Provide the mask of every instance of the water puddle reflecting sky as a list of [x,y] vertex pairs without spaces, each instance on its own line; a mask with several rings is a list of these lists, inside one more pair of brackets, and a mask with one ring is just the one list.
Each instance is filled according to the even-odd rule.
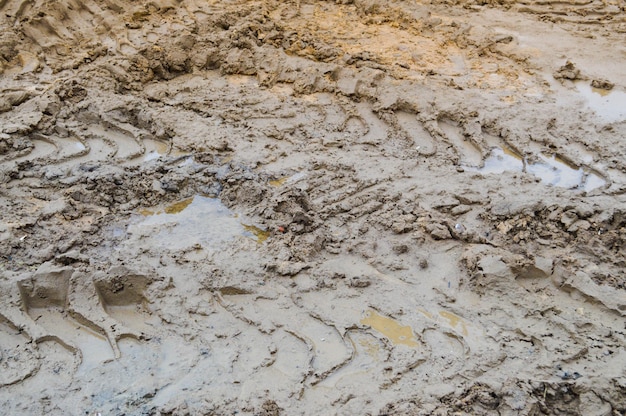
[[240,236],[250,238],[260,243],[266,240],[269,236],[268,232],[252,224],[251,220],[242,217],[230,210],[217,199],[197,195],[197,196],[173,203],[162,208],[150,209],[144,209],[139,212],[144,218],[129,226],[128,232],[140,235],[156,246],[165,247],[175,250],[198,246],[205,248],[216,248],[228,241]]
[[483,166],[479,168],[468,166],[464,167],[466,170],[483,174],[496,174],[508,171],[529,173],[539,178],[544,184],[571,189],[589,191],[607,185],[605,180],[591,169],[574,165],[556,154],[551,156],[540,154],[537,161],[530,162],[517,153],[509,149],[495,147],[484,161]]
[[586,100],[588,107],[598,114],[598,116],[607,122],[615,122],[626,121],[626,92],[617,90],[607,90],[594,88],[586,81],[576,82],[576,89]]

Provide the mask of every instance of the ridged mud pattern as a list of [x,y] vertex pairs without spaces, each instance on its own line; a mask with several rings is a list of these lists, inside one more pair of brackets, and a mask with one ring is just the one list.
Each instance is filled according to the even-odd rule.
[[623,52],[624,10],[619,2],[332,1],[65,0],[0,0],[0,406],[5,414],[340,414],[419,415],[442,414],[621,414],[626,411],[624,274],[626,234],[626,123],[615,110],[607,116],[581,92],[620,96],[626,87]]
[[622,5],[617,1],[580,0],[576,1],[548,0],[531,1],[523,0],[517,7],[517,11],[541,15],[541,19],[546,19],[557,22],[574,23],[588,25],[597,24],[623,28],[626,23],[626,14]]
[[622,33],[626,28],[626,13],[622,3],[617,0],[604,1],[598,0],[523,0],[517,1],[477,2],[473,0],[453,0],[449,2],[437,0],[437,3],[459,4],[469,8],[478,8],[485,5],[537,16],[540,20],[564,24],[575,24],[584,27],[598,25],[600,30],[609,32],[616,29]]

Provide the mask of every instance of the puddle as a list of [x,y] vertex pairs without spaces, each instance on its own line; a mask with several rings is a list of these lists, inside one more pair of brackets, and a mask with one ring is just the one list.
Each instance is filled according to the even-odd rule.
[[56,138],[56,141],[60,144],[59,157],[63,159],[68,158],[79,156],[86,154],[88,150],[86,146],[79,140],[75,138]]
[[180,213],[185,210],[188,206],[192,204],[194,200],[194,198],[189,198],[172,204],[165,208],[164,212],[167,214],[176,214]]
[[157,210],[143,209],[138,212],[144,216],[148,216],[164,214],[177,214],[181,212],[186,209],[190,205],[191,205],[194,200],[193,196],[192,198],[188,198],[171,204],[167,206],[161,210]]
[[586,82],[576,82],[576,87],[579,93],[586,99],[588,107],[598,114],[604,120],[608,122],[615,122],[626,121],[626,92],[615,90],[607,90],[594,88]]
[[587,168],[577,166],[557,155],[553,155],[550,157],[543,155],[538,155],[542,162],[531,164],[526,163],[526,171],[540,178],[543,183],[565,188],[589,191],[606,185],[606,181],[592,170]]
[[[113,156],[116,150],[112,143],[103,140],[92,138],[87,141],[88,148],[88,152],[81,152],[78,154],[73,156],[65,165],[70,166],[74,166],[79,163],[87,161],[101,161]],[[78,147],[78,143],[74,145]]]
[[539,178],[544,184],[571,189],[575,189],[589,191],[606,185],[606,181],[592,170],[584,167],[577,166],[558,155],[547,156],[543,154],[538,155],[538,161],[534,163],[530,163],[514,151],[504,148],[497,147],[492,149],[490,155],[485,159],[481,168],[477,168],[472,166],[463,166],[468,171],[477,172],[484,174],[502,173],[506,171],[521,172],[529,173]]
[[57,151],[57,147],[51,142],[46,140],[35,139],[31,139],[33,146],[32,150],[27,154],[14,159],[14,161],[18,163],[23,161],[39,159],[53,154]]
[[586,179],[585,180],[583,189],[586,191],[591,191],[591,190],[605,186],[607,184],[605,180],[600,176],[596,174],[592,173],[587,173]]
[[116,159],[131,159],[140,156],[143,152],[143,150],[137,142],[134,137],[116,128],[110,128],[97,125],[93,125],[89,127],[88,131],[94,139],[98,139],[107,141],[116,147],[115,156]]
[[459,316],[451,312],[444,310],[439,311],[439,318],[426,310],[422,309],[417,310],[424,315],[428,319],[438,322],[442,322],[452,329],[460,333],[466,338],[469,334],[468,327],[465,320]]
[[283,178],[272,180],[269,181],[269,185],[275,187],[279,187],[285,184],[285,183],[289,177],[283,177]]
[[168,143],[162,141],[149,139],[144,139],[143,141],[145,148],[145,154],[143,160],[146,161],[156,160],[162,156],[168,155],[169,151],[169,147]]
[[489,156],[485,159],[483,167],[476,170],[482,173],[502,173],[506,171],[523,171],[524,167],[524,161],[517,153],[505,148],[494,148]]
[[262,243],[268,239],[270,235],[270,231],[264,230],[256,226],[242,223],[243,228],[244,227],[245,231],[255,236],[258,243]]
[[175,157],[190,156],[192,153],[188,151],[180,149],[181,148],[172,147],[172,148],[169,153],[171,156]]
[[275,187],[279,187],[288,184],[292,184],[297,182],[303,179],[307,176],[307,172],[299,172],[291,176],[287,176],[280,178],[268,181],[269,185]]
[[542,182],[551,185],[570,189],[577,188],[584,183],[584,172],[582,168],[575,169],[572,165],[556,155],[549,157],[542,154],[538,156],[541,162],[526,165],[526,171],[540,178]]
[[450,327],[456,330],[460,330],[460,331],[464,336],[468,336],[468,330],[464,320],[459,316],[447,311],[440,311],[439,314],[443,319],[445,319]]
[[397,345],[401,344],[411,347],[418,347],[419,345],[410,326],[403,326],[393,319],[379,314],[373,310],[368,310],[365,318],[361,319],[360,323],[369,326],[387,337],[392,343]]
[[220,245],[239,236],[248,237],[261,243],[269,237],[269,232],[261,229],[255,225],[248,219],[239,216],[227,208],[217,199],[197,195],[197,196],[173,203],[163,208],[157,209],[144,209],[139,212],[144,218],[140,221],[129,226],[128,233],[135,233],[158,246],[174,250],[199,246],[205,248],[216,248]]

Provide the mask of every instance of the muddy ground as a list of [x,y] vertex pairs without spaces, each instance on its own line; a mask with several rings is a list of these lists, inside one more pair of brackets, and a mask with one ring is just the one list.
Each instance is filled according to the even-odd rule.
[[626,415],[626,252],[626,12],[623,0],[510,1],[454,0],[412,1],[0,0],[0,406],[5,415],[232,415]]

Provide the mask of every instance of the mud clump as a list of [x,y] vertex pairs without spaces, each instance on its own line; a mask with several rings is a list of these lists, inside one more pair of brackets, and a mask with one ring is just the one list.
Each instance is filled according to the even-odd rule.
[[572,61],[567,61],[566,64],[559,68],[553,75],[555,79],[559,79],[574,80],[579,79],[581,75],[580,69],[578,69]]
[[605,90],[609,91],[613,89],[615,85],[609,81],[608,80],[600,79],[595,79],[591,81],[591,86],[594,88]]

